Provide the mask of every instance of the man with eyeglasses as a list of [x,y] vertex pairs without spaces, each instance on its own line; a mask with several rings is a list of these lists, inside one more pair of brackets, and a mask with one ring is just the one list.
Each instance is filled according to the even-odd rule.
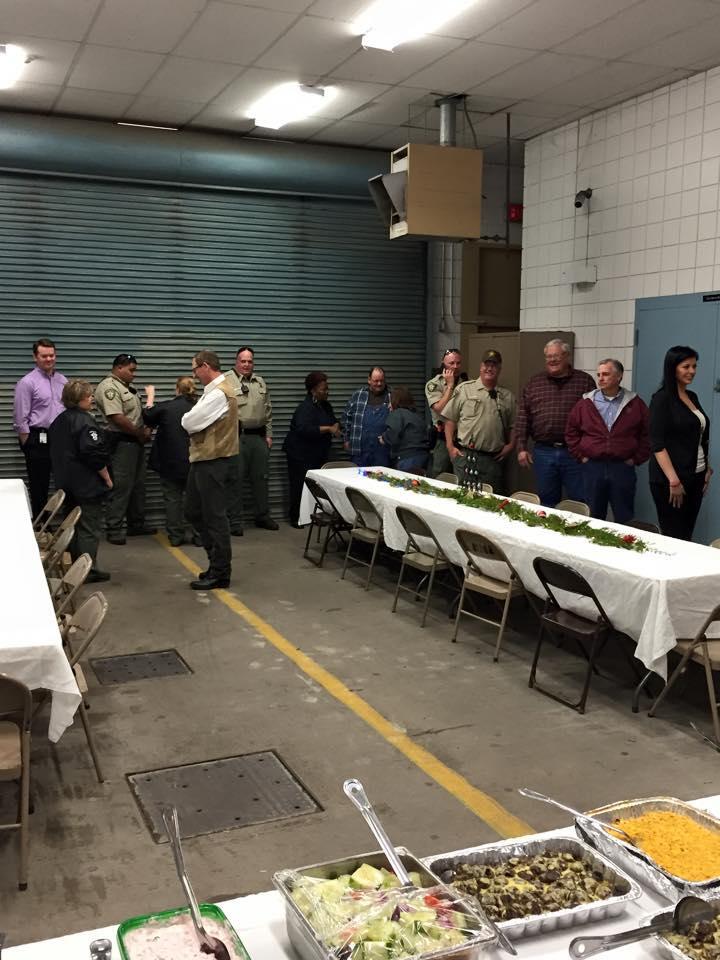
[[137,360],[132,354],[122,353],[114,357],[111,374],[101,380],[95,391],[96,404],[107,420],[107,439],[112,458],[111,465],[113,487],[106,505],[106,539],[110,544],[123,545],[127,542],[124,525],[127,518],[127,537],[153,534],[156,530],[145,525],[145,445],[151,437],[151,430],[143,424],[141,400],[132,384],[136,376]]
[[461,381],[461,370],[462,358],[458,348],[449,348],[444,351],[441,371],[427,382],[425,388],[425,395],[430,410],[433,426],[436,432],[435,444],[432,448],[430,475],[435,477],[444,472],[452,472],[453,469],[445,441],[444,421],[440,416],[452,397],[456,388]]
[[232,535],[239,536],[243,535],[243,483],[248,479],[252,492],[255,526],[266,530],[279,530],[278,524],[269,514],[268,487],[270,456],[273,441],[272,432],[272,406],[266,381],[254,371],[254,349],[249,346],[241,346],[236,353],[235,367],[225,375],[231,385],[235,388],[238,405],[239,427],[241,436],[237,475],[231,476],[230,485],[229,517]]
[[197,353],[192,360],[192,373],[205,388],[200,400],[182,417],[181,424],[190,436],[190,468],[186,490],[186,518],[193,528],[199,530],[209,559],[209,567],[189,584],[192,589],[201,591],[227,588],[230,583],[232,559],[232,546],[228,510],[228,480],[239,451],[238,404],[234,385],[227,375],[221,372],[218,355],[211,351],[204,350]]

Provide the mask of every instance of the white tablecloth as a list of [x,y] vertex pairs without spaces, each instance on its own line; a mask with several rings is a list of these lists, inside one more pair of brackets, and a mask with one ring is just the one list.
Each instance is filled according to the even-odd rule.
[[[339,512],[350,521],[355,514],[344,492],[348,485],[359,489],[371,500],[383,518],[385,543],[392,549],[404,550],[407,538],[394,512],[397,505],[406,505],[423,516],[451,561],[464,566],[464,556],[454,535],[460,527],[486,534],[503,549],[527,589],[540,596],[545,595],[531,564],[536,555],[571,565],[588,579],[615,627],[637,642],[636,656],[649,668],[666,677],[666,655],[678,638],[692,638],[720,599],[720,550],[634,530],[610,522],[590,521],[595,525],[640,536],[653,550],[642,553],[597,545],[583,537],[571,538],[544,528],[532,527],[500,515],[461,505],[454,501],[408,491],[365,476],[357,467],[308,472],[326,489]],[[299,522],[307,524],[314,504],[308,490],[304,489]],[[594,607],[589,601],[571,604],[578,612],[593,613]],[[390,469],[391,475],[408,476]],[[431,481],[445,488],[448,484]]]
[[[278,892],[267,892],[223,902],[219,904],[245,944],[252,960],[297,960],[297,956],[291,948],[286,935],[283,902]],[[634,927],[640,919],[667,908],[668,904],[654,893],[644,892],[640,899],[630,904],[626,913],[617,918],[516,941],[519,955],[527,960],[568,960],[567,946],[573,937],[579,935],[609,934]],[[108,937],[113,943],[113,957],[119,956],[115,938],[116,926],[102,928],[8,949],[2,953],[7,960],[75,960],[89,956],[89,943],[95,938]],[[613,951],[618,960],[657,960],[658,952],[654,941],[650,940]],[[716,796],[697,801],[694,805],[720,816],[720,797]],[[507,960],[508,954],[493,948],[481,955],[489,960]],[[570,827],[561,833],[575,837],[574,831]],[[289,857],[285,866],[298,867]],[[417,855],[424,855],[424,851],[416,850]],[[467,847],[474,842],[469,837]]]
[[24,683],[32,689],[43,688],[52,692],[49,731],[49,738],[56,742],[71,723],[80,700],[77,684],[62,647],[58,627],[34,535],[24,483],[19,480],[0,480],[0,524],[4,545],[0,555],[0,604],[2,623],[0,630],[0,671]]

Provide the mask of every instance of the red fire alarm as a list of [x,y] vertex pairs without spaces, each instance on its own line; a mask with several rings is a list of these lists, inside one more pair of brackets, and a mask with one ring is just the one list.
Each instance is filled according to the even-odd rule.
[[523,219],[523,205],[512,203],[508,205],[508,221],[512,223],[522,223]]

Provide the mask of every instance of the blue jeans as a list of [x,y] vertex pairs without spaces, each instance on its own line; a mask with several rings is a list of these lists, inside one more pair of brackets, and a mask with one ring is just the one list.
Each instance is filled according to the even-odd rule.
[[573,458],[565,447],[555,447],[547,445],[536,444],[532,453],[538,494],[543,506],[555,507],[563,497],[563,487],[568,498],[584,502],[583,468],[580,463]]
[[607,518],[608,504],[612,507],[614,520],[624,525],[634,518],[634,499],[636,484],[636,472],[634,466],[618,461],[589,460],[582,468],[584,478],[585,500],[590,509],[592,517],[603,520]]
[[395,466],[398,470],[409,472],[413,472],[417,470],[421,470],[425,471],[427,468],[429,456],[428,452],[416,452],[397,459]]

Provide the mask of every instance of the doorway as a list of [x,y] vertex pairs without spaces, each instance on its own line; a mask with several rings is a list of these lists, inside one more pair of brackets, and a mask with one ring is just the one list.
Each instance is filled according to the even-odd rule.
[[[720,483],[718,448],[720,443],[720,293],[708,293],[649,298],[636,301],[633,376],[633,389],[649,404],[653,393],[658,389],[662,376],[664,356],[668,348],[676,344],[691,345],[699,354],[698,371],[692,386],[710,419],[710,464],[716,472],[712,480],[696,525],[694,541],[706,544],[720,536]],[[639,519],[657,522],[655,509],[649,489],[647,464],[639,469],[635,513]]]

